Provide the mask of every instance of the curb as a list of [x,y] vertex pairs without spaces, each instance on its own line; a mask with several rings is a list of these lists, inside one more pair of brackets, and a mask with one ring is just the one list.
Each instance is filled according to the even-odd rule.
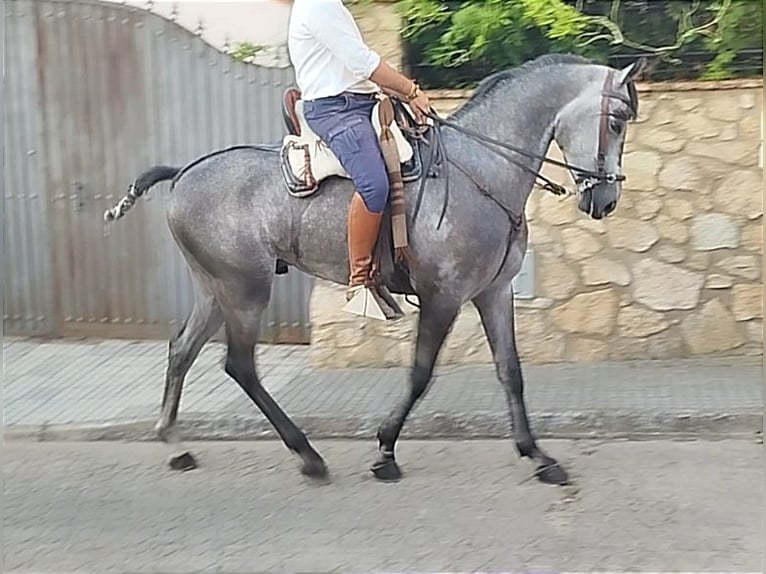
[[[543,413],[529,416],[534,435],[542,439],[607,438],[647,439],[668,438],[693,438],[704,439],[751,437],[762,433],[763,413],[754,411],[733,413],[663,412],[640,413],[608,410],[602,411]],[[68,442],[121,441],[139,442],[159,440],[154,428],[157,419],[147,420],[102,422],[64,425],[12,425],[4,427],[3,438],[7,441]],[[408,420],[401,434],[402,439],[436,440],[506,439],[511,437],[509,417],[504,413],[481,413],[463,414],[434,412],[413,414]],[[179,418],[178,429],[183,441],[245,441],[278,439],[278,435],[266,419],[242,417],[212,418],[204,413],[188,413]],[[382,416],[328,415],[296,416],[292,420],[313,440],[335,439],[374,440]]]

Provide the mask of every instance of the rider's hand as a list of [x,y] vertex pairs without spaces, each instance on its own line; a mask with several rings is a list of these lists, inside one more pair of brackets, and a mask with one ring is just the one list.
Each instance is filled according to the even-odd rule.
[[417,122],[422,125],[426,123],[427,114],[431,112],[431,103],[426,93],[418,89],[416,97],[411,100],[409,104],[413,111]]

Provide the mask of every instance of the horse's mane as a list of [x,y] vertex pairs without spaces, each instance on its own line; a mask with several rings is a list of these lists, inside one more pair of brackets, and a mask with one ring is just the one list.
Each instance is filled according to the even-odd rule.
[[489,96],[497,89],[509,82],[515,81],[532,71],[554,65],[567,64],[593,64],[594,62],[584,57],[574,54],[566,53],[562,54],[546,54],[514,67],[500,71],[488,76],[481,81],[470,98],[451,116],[456,119],[475,107]]

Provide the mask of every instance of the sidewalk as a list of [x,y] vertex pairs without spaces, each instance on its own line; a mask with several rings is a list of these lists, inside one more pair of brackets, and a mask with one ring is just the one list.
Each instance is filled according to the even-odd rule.
[[[525,366],[526,395],[532,428],[540,438],[686,436],[696,437],[751,436],[762,429],[761,357],[686,361],[610,363],[590,365]],[[155,440],[152,428],[157,419],[163,390],[167,351],[167,342],[121,341],[40,341],[8,338],[4,343],[4,435],[6,439],[67,440]],[[406,369],[369,369],[329,371],[311,369],[307,347],[261,346],[257,357],[264,386],[310,438],[362,438],[374,441],[376,427],[406,389]],[[417,406],[404,428],[403,436],[411,438],[508,438],[509,424],[504,393],[491,366],[440,369],[425,400]],[[206,346],[187,377],[179,414],[179,426],[185,440],[241,440],[276,436],[270,424],[223,370],[224,345],[212,342]]]

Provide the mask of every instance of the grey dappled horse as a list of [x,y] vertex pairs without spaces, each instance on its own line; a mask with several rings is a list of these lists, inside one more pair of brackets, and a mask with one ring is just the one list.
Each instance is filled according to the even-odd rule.
[[[477,308],[493,353],[497,374],[506,391],[516,446],[520,455],[534,460],[540,481],[565,485],[568,476],[562,467],[539,447],[529,425],[523,393],[523,380],[515,339],[512,279],[519,271],[529,238],[524,207],[551,142],[555,139],[576,182],[579,210],[600,220],[614,210],[621,195],[621,160],[627,122],[636,116],[638,103],[634,82],[643,60],[618,71],[571,55],[545,55],[514,69],[497,73],[482,82],[471,99],[444,123],[437,121],[444,155],[439,171],[426,179],[416,219],[419,181],[406,184],[410,252],[412,257],[407,290],[396,284],[389,269],[381,277],[394,293],[416,293],[420,305],[415,354],[407,393],[378,428],[379,453],[371,471],[381,480],[396,480],[402,475],[395,460],[395,444],[408,414],[426,392],[439,351],[462,305],[470,300]],[[344,285],[348,278],[346,219],[353,186],[347,179],[329,178],[316,195],[299,199],[287,194],[275,149],[253,146],[218,151],[181,168],[158,166],[146,171],[132,184],[128,204],[115,218],[121,217],[134,200],[156,183],[172,179],[174,187],[166,209],[170,230],[189,266],[195,290],[194,309],[170,344],[164,396],[157,430],[163,441],[176,443],[175,425],[184,378],[204,344],[225,323],[227,348],[225,370],[261,410],[290,449],[302,457],[304,474],[317,478],[327,477],[325,462],[306,437],[261,385],[253,358],[261,317],[269,302],[276,261],[281,260],[311,275]],[[194,458],[188,452],[171,460],[171,465],[194,466]],[[495,154],[488,150],[489,141],[514,142]]]

